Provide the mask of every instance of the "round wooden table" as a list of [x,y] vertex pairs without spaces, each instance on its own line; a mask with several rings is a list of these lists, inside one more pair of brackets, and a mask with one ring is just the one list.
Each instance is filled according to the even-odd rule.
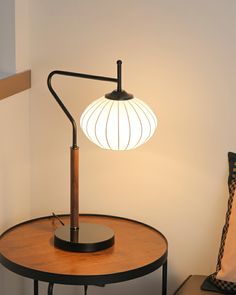
[[[52,216],[43,217],[27,221],[17,225],[9,229],[2,234],[0,238],[0,262],[8,269],[20,275],[34,279],[34,295],[38,295],[38,281],[44,281],[49,282],[48,294],[52,294],[53,290],[53,284],[59,284],[82,285],[86,286],[91,285],[103,285],[112,283],[125,281],[143,276],[163,266],[162,283],[162,294],[166,295],[167,285],[167,240],[159,231],[145,224],[132,220],[124,218],[111,216],[88,214],[83,214],[79,216],[81,222],[87,222],[103,224],[113,229],[115,233],[115,245],[105,250],[89,253],[69,252],[56,248],[53,243],[53,237],[55,229],[59,226],[61,226],[58,220]],[[59,215],[60,219],[66,224],[70,223],[68,215]]]

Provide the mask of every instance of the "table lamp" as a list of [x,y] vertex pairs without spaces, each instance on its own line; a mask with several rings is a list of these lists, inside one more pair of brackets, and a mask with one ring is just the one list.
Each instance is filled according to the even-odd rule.
[[113,91],[94,101],[86,108],[81,117],[80,124],[83,131],[90,140],[101,148],[115,150],[128,150],[136,148],[146,142],[153,134],[157,125],[157,120],[155,115],[151,109],[142,101],[122,89],[122,60],[117,60],[117,76],[116,78],[57,70],[53,71],[48,75],[47,84],[51,93],[61,108],[72,124],[72,139],[70,167],[71,167],[70,182],[70,224],[62,226],[57,228],[54,234],[54,245],[59,248],[69,251],[82,252],[92,252],[102,250],[110,247],[114,244],[115,238],[114,231],[106,226],[99,224],[85,223],[79,222],[79,148],[77,144],[77,126],[74,119],[52,86],[52,77],[56,75],[68,76],[80,78],[112,82],[117,84],[117,88]]

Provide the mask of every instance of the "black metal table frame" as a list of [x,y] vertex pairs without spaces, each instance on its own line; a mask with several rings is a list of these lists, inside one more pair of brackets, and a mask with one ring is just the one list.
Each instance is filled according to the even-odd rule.
[[[88,286],[104,286],[108,284],[116,283],[126,281],[140,277],[150,273],[162,267],[162,295],[167,295],[167,275],[168,271],[167,267],[167,263],[168,249],[166,252],[158,259],[152,263],[148,265],[135,269],[126,272],[103,275],[87,275],[82,276],[70,275],[68,276],[35,271],[35,270],[26,268],[15,263],[10,261],[0,254],[0,263],[8,269],[22,276],[30,278],[34,280],[34,295],[39,295],[39,281],[48,282],[48,288],[47,295],[53,295],[53,290],[54,284],[73,285],[77,285],[84,286],[86,291]],[[154,230],[162,236],[166,241],[167,245],[169,245],[164,235],[152,226],[146,224],[132,219],[115,216],[98,214],[82,214],[80,215],[93,216],[100,216],[118,218],[123,219],[128,221],[132,221],[143,225]],[[20,225],[31,222],[36,220],[45,218],[51,216],[46,216],[37,218],[25,221],[10,228],[0,235],[2,236],[14,228]],[[62,214],[58,216],[64,216],[69,214]]]
[[[162,295],[167,295],[167,259],[166,261],[162,267]],[[39,295],[39,290],[38,286],[39,281],[34,279],[34,295]],[[48,286],[48,290],[47,294],[49,295],[53,295],[53,290],[54,284],[53,282],[49,282]],[[83,285],[87,287],[89,285]]]

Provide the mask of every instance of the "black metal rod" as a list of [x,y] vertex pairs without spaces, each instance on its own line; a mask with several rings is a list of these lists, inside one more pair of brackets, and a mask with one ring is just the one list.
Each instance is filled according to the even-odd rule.
[[[73,72],[67,71],[56,70],[54,71],[53,71],[48,75],[47,82],[48,87],[51,93],[56,100],[59,105],[70,121],[72,125],[73,130],[72,131],[72,137],[73,147],[77,147],[77,126],[75,121],[71,114],[66,107],[59,97],[56,92],[52,86],[52,78],[54,75],[58,75],[75,77],[87,79],[97,80],[118,83],[118,88],[120,83],[121,86],[121,76],[120,78],[116,78],[101,76]],[[117,65],[119,62],[120,66],[121,61],[117,61]]]
[[163,265],[162,270],[162,295],[167,295],[167,259],[166,261]]
[[49,283],[48,288],[48,295],[53,295],[53,289],[54,283]]
[[34,280],[34,295],[38,295],[38,280]]
[[87,295],[88,285],[84,285],[84,295]]
[[[56,71],[52,71],[49,75],[51,74],[53,75],[57,74],[58,75],[68,76],[82,78],[87,79],[98,80],[102,81],[113,82],[117,83],[119,79],[115,78],[103,76],[100,76],[87,74],[74,72],[58,70],[54,70]],[[119,62],[121,61],[117,61],[117,63]]]
[[119,60],[117,62],[117,81],[118,79],[117,84],[117,91],[120,92],[122,91],[122,83],[121,85],[122,77],[121,70],[122,62],[123,61]]
[[53,88],[51,82],[52,78],[56,73],[57,75],[57,71],[53,71],[55,72],[51,72],[48,77],[47,82],[48,87],[51,93],[56,100],[59,105],[70,121],[72,125],[72,143],[73,147],[77,146],[77,127],[76,123],[74,119],[59,97]]

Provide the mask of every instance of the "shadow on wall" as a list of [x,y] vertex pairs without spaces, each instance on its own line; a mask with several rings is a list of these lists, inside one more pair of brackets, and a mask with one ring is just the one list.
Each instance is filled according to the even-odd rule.
[[0,175],[0,205],[1,203],[0,210],[0,232],[2,232],[7,229],[7,228],[9,224],[9,219],[11,215],[9,211],[10,211],[10,197],[5,197],[10,195],[9,194],[7,191],[7,187],[9,182],[7,180],[7,174],[8,174],[4,159],[1,159],[0,164],[1,168]]

